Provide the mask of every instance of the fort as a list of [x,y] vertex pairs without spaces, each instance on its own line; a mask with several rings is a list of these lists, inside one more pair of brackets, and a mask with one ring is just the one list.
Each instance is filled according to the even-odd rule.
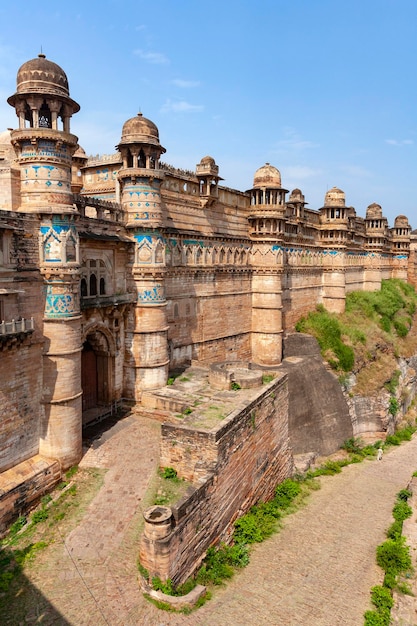
[[[88,157],[70,130],[70,120],[81,108],[70,96],[67,76],[61,68],[41,54],[18,69],[16,92],[7,99],[18,117],[18,128],[0,133],[0,358],[2,415],[0,421],[0,531],[56,483],[63,472],[82,458],[82,429],[127,405],[153,412],[181,414],[192,404],[206,407],[193,412],[193,418],[168,420],[162,427],[160,459],[196,485],[176,510],[152,513],[141,549],[143,560],[159,575],[181,580],[194,568],[179,544],[195,541],[194,549],[202,555],[210,543],[227,538],[232,520],[256,501],[269,495],[274,485],[292,472],[293,452],[331,453],[345,438],[367,430],[382,430],[381,424],[353,424],[337,380],[323,366],[318,352],[309,339],[292,337],[296,321],[321,303],[329,311],[342,313],[347,292],[379,289],[382,279],[399,278],[416,284],[416,238],[405,215],[399,215],[390,228],[379,204],[370,204],[363,219],[346,202],[345,193],[336,187],[326,191],[322,208],[309,208],[301,189],[285,190],[279,170],[267,162],[254,173],[251,189],[240,191],[225,187],[214,159],[205,155],[191,172],[160,161],[165,152],[156,125],[140,113],[125,122],[115,153]],[[172,373],[192,366],[193,384],[166,385]],[[332,401],[315,412],[314,385],[318,382]],[[158,566],[151,553],[155,550],[154,531],[160,548]],[[205,531],[196,532],[197,517],[204,522]],[[312,398],[307,416],[305,398]],[[233,382],[242,390],[234,395]]]

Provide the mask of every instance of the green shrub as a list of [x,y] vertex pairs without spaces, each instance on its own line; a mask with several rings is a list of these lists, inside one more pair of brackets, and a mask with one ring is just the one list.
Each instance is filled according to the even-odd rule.
[[365,620],[364,622],[364,626],[389,626],[390,622],[390,614],[389,610],[384,609],[381,613],[374,610],[370,611],[366,611],[364,615]]
[[177,472],[174,468],[170,467],[166,467],[162,469],[161,470],[161,474],[164,479],[172,480],[174,481],[178,480]]
[[390,590],[387,588],[379,585],[375,586],[371,589],[371,600],[374,605],[378,610],[383,609],[391,609],[394,603]]
[[20,516],[11,526],[9,530],[9,534],[13,535],[17,534],[27,523],[27,518],[24,516]]
[[402,521],[397,521],[396,519],[391,525],[386,532],[387,539],[388,538],[392,538],[390,539],[397,540],[400,536],[401,538],[402,530],[402,525],[403,527]]
[[412,496],[412,491],[408,489],[402,489],[397,495],[398,500],[401,500],[405,502]]
[[300,483],[294,480],[290,479],[285,479],[282,483],[278,485],[275,491],[274,502],[277,506],[283,509],[288,508],[293,500],[299,495],[301,491],[301,487]]
[[395,396],[391,396],[389,402],[389,413],[395,417],[395,416],[398,412],[399,408],[399,404],[397,399]]
[[225,579],[230,579],[233,575],[234,571],[233,566],[230,562],[228,552],[221,548],[217,550],[213,547],[208,549],[206,557],[203,564],[198,573],[196,579],[199,584],[205,585],[210,584],[217,585],[221,585]]
[[258,505],[251,508],[249,512],[240,518],[235,523],[235,528],[233,536],[235,543],[244,544],[260,543],[270,536],[276,531],[279,513],[269,502],[264,505]]
[[48,510],[42,509],[41,510],[35,511],[32,516],[31,520],[33,524],[36,524],[47,520],[49,516]]
[[377,547],[377,563],[385,572],[395,574],[409,570],[411,567],[411,559],[408,546],[405,543],[405,538],[401,536],[398,540],[388,539],[383,543]]
[[412,508],[404,501],[400,500],[393,506],[393,516],[395,521],[402,522],[407,518],[411,517],[412,513]]
[[362,448],[362,443],[360,438],[353,437],[348,439],[342,444],[341,449],[343,449],[349,453],[355,454],[359,454],[361,452]]

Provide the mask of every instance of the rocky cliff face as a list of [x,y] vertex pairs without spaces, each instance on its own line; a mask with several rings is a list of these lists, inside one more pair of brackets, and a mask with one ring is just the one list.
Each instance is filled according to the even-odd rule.
[[398,384],[392,394],[384,388],[368,396],[360,395],[354,395],[355,377],[352,373],[343,386],[343,392],[349,411],[352,423],[354,436],[359,437],[366,441],[374,441],[378,439],[384,439],[387,434],[392,434],[403,419],[415,397],[417,388],[417,355],[410,358],[398,358],[398,369],[399,373]]
[[398,367],[398,382],[391,391],[385,388],[373,392],[367,396],[354,394],[356,378],[352,373],[341,385],[336,375],[330,371],[321,356],[319,347],[314,337],[301,333],[287,335],[284,341],[284,359],[281,367],[288,373],[289,399],[289,431],[290,443],[294,456],[312,452],[318,455],[328,455],[336,452],[346,440],[352,437],[359,437],[365,442],[371,442],[385,438],[387,434],[392,434],[402,421],[416,394],[417,386],[417,356],[397,359]]

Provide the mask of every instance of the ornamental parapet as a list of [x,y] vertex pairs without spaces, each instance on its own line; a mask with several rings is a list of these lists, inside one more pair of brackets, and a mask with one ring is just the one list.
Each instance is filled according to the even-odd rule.
[[18,335],[22,333],[32,333],[34,330],[34,318],[32,317],[28,319],[23,318],[19,320],[12,319],[9,323],[3,320],[0,324],[0,338],[8,337],[14,335]]

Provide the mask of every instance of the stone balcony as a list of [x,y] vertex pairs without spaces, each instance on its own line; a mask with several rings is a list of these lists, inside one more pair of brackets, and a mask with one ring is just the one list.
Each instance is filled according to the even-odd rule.
[[136,299],[135,294],[131,293],[123,293],[121,294],[87,296],[81,297],[81,310],[84,310],[92,308],[99,308],[116,307],[122,305],[135,303]]

